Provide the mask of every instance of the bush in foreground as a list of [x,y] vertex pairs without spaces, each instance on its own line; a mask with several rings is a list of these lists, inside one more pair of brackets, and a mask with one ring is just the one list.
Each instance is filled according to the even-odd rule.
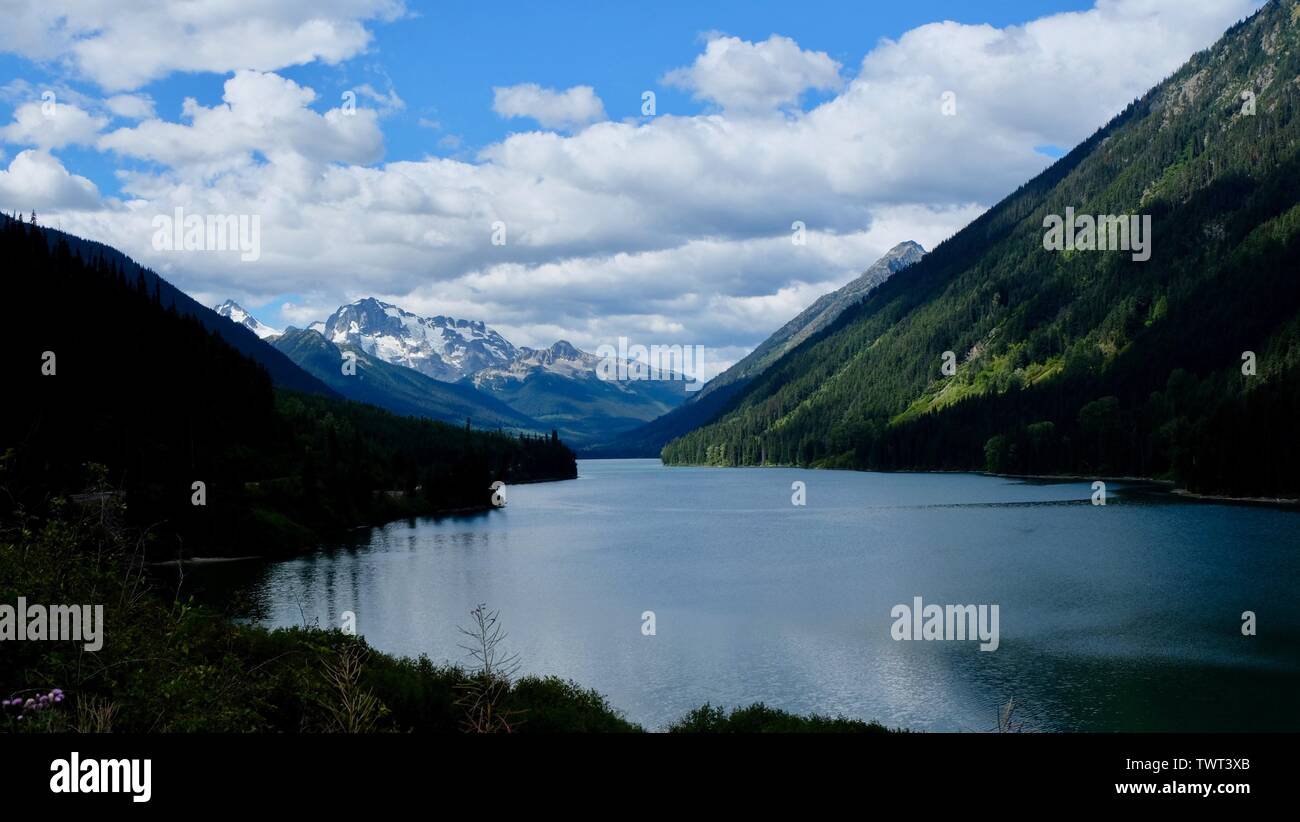
[[708,704],[694,710],[668,728],[670,733],[890,733],[889,729],[878,723],[838,717],[832,718],[816,714],[804,716],[794,714],[758,703],[746,707],[732,709],[729,713],[725,708]]

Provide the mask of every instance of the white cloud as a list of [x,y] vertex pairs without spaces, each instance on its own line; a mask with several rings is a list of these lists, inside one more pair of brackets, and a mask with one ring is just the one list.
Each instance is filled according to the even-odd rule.
[[32,210],[86,211],[100,208],[99,192],[93,183],[86,178],[69,173],[56,158],[38,149],[29,149],[16,155],[6,170],[0,170],[0,210],[28,212]]
[[568,130],[605,119],[606,115],[602,102],[591,86],[576,86],[561,92],[540,87],[536,84],[527,83],[508,87],[494,87],[493,109],[498,115],[508,118],[521,117],[535,119],[543,128]]
[[833,90],[841,84],[840,65],[825,53],[801,49],[794,40],[775,34],[758,43],[716,34],[710,37],[704,53],[698,56],[691,66],[670,71],[664,78],[664,82],[692,91],[697,98],[712,101],[728,110],[737,111],[768,110],[797,103],[802,94],[810,89]]
[[338,107],[320,115],[307,107],[315,100],[315,92],[278,75],[240,70],[224,83],[223,104],[207,108],[191,98],[184,102],[183,113],[188,125],[153,119],[103,135],[97,143],[99,148],[135,158],[151,160],[181,172],[198,171],[202,176],[255,163],[255,153],[289,162],[296,158],[313,162],[370,163],[382,154],[382,140],[375,111],[358,107],[350,115]]
[[0,140],[13,144],[38,146],[43,149],[55,149],[73,145],[86,145],[92,143],[107,121],[104,117],[96,117],[69,103],[60,103],[56,97],[48,102],[28,102],[20,105],[15,109],[13,122],[0,129]]
[[385,114],[405,109],[405,102],[397,93],[395,89],[390,86],[387,91],[382,92],[377,90],[369,84],[363,84],[356,87],[355,91],[360,97],[371,101],[379,112]]
[[41,61],[58,59],[69,64],[76,73],[111,91],[131,90],[176,71],[224,73],[243,68],[267,71],[318,61],[334,64],[364,51],[372,38],[363,23],[394,20],[405,12],[400,0],[198,0],[160,3],[155,0],[44,0],[32,2],[4,2],[4,26],[0,28],[0,49]]
[[116,116],[128,119],[139,120],[155,117],[154,104],[152,98],[147,95],[131,94],[121,94],[107,98],[103,104]]

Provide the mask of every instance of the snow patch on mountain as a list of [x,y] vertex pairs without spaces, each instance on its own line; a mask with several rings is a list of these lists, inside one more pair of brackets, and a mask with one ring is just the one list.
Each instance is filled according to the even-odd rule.
[[[476,387],[496,391],[508,383],[522,383],[543,373],[579,381],[598,380],[602,358],[561,340],[546,348],[516,347],[485,323],[443,316],[422,317],[374,298],[365,298],[340,307],[325,320],[306,326],[337,346],[352,346],[388,363],[408,367],[443,382],[471,381]],[[230,299],[216,309],[267,339],[281,333],[255,319]],[[613,380],[607,382],[616,392],[635,393],[634,386]]]
[[600,357],[580,350],[562,339],[548,348],[536,349],[525,347],[518,348],[516,356],[508,363],[502,366],[483,369],[473,375],[474,384],[480,387],[498,380],[509,379],[523,380],[540,371],[544,371],[573,379],[597,379],[596,369],[601,361]]
[[341,307],[322,323],[313,323],[309,327],[337,345],[353,345],[386,362],[406,366],[439,380],[453,382],[472,375],[484,369],[508,366],[518,355],[518,349],[496,331],[481,322],[443,316],[421,317],[398,307],[372,298],[365,298]]
[[233,300],[228,299],[212,309],[219,315],[225,317],[236,323],[244,326],[264,340],[270,340],[280,336],[283,332],[259,321]]

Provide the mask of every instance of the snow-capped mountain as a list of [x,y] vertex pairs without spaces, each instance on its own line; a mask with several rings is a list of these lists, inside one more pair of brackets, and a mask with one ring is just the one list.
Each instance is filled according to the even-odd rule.
[[508,366],[517,356],[518,350],[500,334],[483,323],[443,316],[422,317],[371,297],[341,307],[323,322],[314,323],[308,326],[336,345],[352,345],[386,362],[406,366],[438,380],[453,382],[472,375],[483,369]]
[[596,369],[601,361],[600,357],[580,350],[565,340],[560,340],[548,348],[540,349],[522,347],[516,348],[516,355],[510,362],[500,366],[485,368],[475,373],[472,378],[476,386],[482,387],[487,383],[509,379],[524,379],[540,370],[575,379],[597,379]]
[[[580,447],[654,419],[681,404],[688,396],[684,379],[634,380],[602,380],[597,370],[603,359],[561,340],[547,348],[517,347],[482,322],[439,316],[425,318],[373,298],[367,298],[342,306],[324,321],[307,326],[331,345],[331,351],[354,349],[384,363],[409,368],[458,390],[482,396],[479,406],[498,405],[466,415],[481,421],[499,421],[514,414],[541,427],[558,429],[567,442]],[[392,371],[371,367],[366,385],[339,384],[336,389],[349,396],[353,389],[372,392],[363,399],[405,414],[417,406],[428,416],[430,406],[441,412],[449,405],[431,383],[422,388]],[[325,379],[338,376],[300,330],[289,329],[277,344],[296,364]],[[227,316],[265,327],[229,300]]]
[[261,339],[270,340],[279,336],[282,332],[259,321],[233,300],[228,299],[212,309],[219,315],[225,317],[249,329]]

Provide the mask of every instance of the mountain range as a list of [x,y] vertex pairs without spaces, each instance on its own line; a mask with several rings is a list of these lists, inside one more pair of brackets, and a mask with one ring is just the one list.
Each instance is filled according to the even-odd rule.
[[[443,316],[423,317],[375,298],[364,298],[338,308],[330,316],[303,329],[289,328],[281,334],[229,299],[214,308],[217,313],[261,336],[299,366],[343,396],[398,412],[451,421],[470,419],[474,425],[540,432],[555,430],[570,444],[580,449],[650,421],[680,405],[688,396],[686,380],[674,379],[634,381],[602,379],[596,370],[602,359],[562,340],[543,350],[515,345],[485,323]],[[344,375],[340,366],[345,351],[356,355],[357,375]]]
[[[202,351],[208,337],[223,364],[228,348],[257,364],[274,387],[326,399],[352,398],[402,414],[523,433],[557,430],[589,456],[660,455],[667,464],[786,465],[877,470],[924,469],[1168,478],[1195,492],[1253,496],[1300,495],[1300,438],[1285,436],[1300,412],[1300,97],[1300,4],[1271,0],[1061,158],[928,254],[915,243],[901,243],[850,284],[820,299],[694,396],[684,380],[606,381],[597,372],[598,358],[563,341],[541,349],[516,346],[482,321],[420,316],[369,297],[344,306],[309,329],[267,327],[232,300],[209,310],[115,249],[50,229],[16,231],[16,220],[0,219],[14,249],[45,265],[80,259],[103,285],[149,318],[163,312],[184,325],[188,350]],[[1048,242],[1062,215],[1131,225],[1146,226],[1143,255]],[[225,364],[211,372],[234,374],[266,403],[270,395],[254,372]],[[357,375],[342,375],[340,364],[348,354],[356,357]]]
[[566,341],[560,341],[545,349],[519,348],[514,359],[508,364],[480,370],[471,376],[473,385],[551,428],[555,428],[582,453],[596,444],[661,416],[683,403],[689,395],[686,381],[671,374],[656,380],[603,380],[596,370],[602,359],[593,354],[581,351]]
[[[545,425],[468,384],[439,381],[412,368],[393,364],[352,343],[335,344],[316,331],[291,327],[273,340],[273,345],[301,367],[346,398],[375,405],[396,413],[458,423],[468,422],[479,428],[500,428],[513,431],[542,432]],[[344,351],[355,355],[355,373],[343,374]]]
[[483,323],[443,316],[421,317],[390,304],[371,298],[365,298],[339,308],[324,321],[313,323],[308,327],[336,345],[356,347],[386,362],[413,369],[436,380],[454,382],[488,367],[508,365],[517,355],[517,349],[500,334]]
[[[417,408],[400,415],[340,397],[247,329],[184,297],[156,274],[132,264],[121,254],[0,214],[0,257],[14,274],[5,285],[14,304],[37,307],[0,324],[0,344],[13,353],[5,382],[18,402],[0,404],[0,516],[65,508],[65,497],[84,492],[111,493],[99,520],[140,534],[133,559],[225,555],[288,556],[357,525],[400,517],[490,507],[492,483],[575,477],[574,455],[557,437],[485,431],[420,418]],[[365,384],[369,371],[359,368],[354,383]],[[383,365],[426,380],[413,370]]]
[[[893,276],[712,407],[710,420],[666,444],[661,455],[668,464],[752,465],[779,464],[840,468],[986,470],[1002,473],[1165,477],[1197,492],[1269,497],[1300,494],[1300,437],[1265,436],[1292,429],[1300,408],[1300,94],[1300,5],[1274,0],[1132,104],[1100,130],[920,260]],[[1144,254],[1091,249],[1092,242],[1057,251],[1049,232],[1064,216],[1119,217],[1129,226],[1150,225]]]

